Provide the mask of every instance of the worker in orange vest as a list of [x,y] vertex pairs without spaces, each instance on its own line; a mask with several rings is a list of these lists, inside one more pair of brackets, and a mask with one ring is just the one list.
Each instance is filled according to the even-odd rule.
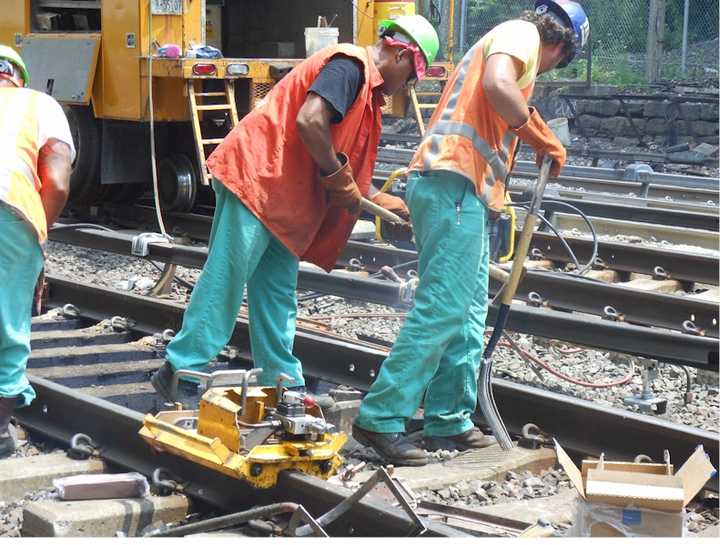
[[293,388],[305,388],[301,363],[292,353],[297,309],[296,290],[299,259],[315,263],[329,272],[342,251],[358,217],[361,196],[368,196],[378,205],[407,217],[408,211],[402,199],[372,190],[371,181],[381,133],[381,110],[384,94],[393,94],[423,76],[439,49],[438,35],[427,20],[414,14],[381,23],[379,42],[365,49],[348,43],[327,47],[300,63],[275,86],[259,106],[242,119],[207,160],[208,167],[213,176],[216,204],[207,260],[184,315],[182,328],[167,347],[166,361],[150,380],[160,396],[193,405],[197,398],[197,385],[181,379],[175,397],[171,389],[173,374],[179,370],[203,370],[230,339],[247,286],[252,356],[257,367],[264,369],[258,383],[272,385],[283,373],[291,378]]
[[486,447],[496,441],[475,428],[472,420],[477,400],[477,383],[488,305],[489,240],[486,225],[490,211],[501,211],[505,202],[505,182],[520,140],[536,149],[538,166],[546,155],[552,158],[551,176],[557,176],[566,161],[565,149],[534,108],[527,106],[538,74],[567,65],[588,39],[589,23],[581,4],[567,0],[536,0],[534,11],[495,27],[470,48],[451,75],[421,143],[410,164],[406,195],[419,253],[419,281],[414,304],[368,395],[364,398],[352,432],[355,439],[378,452],[388,464],[423,465],[428,461],[404,435],[406,424],[424,400],[424,447],[428,450],[463,450]]
[[29,81],[28,71],[21,57],[10,47],[0,44],[0,211],[0,230],[2,242],[0,246],[0,459],[15,452],[16,442],[10,420],[15,408],[28,405],[36,396],[24,372],[30,351],[31,313],[36,284],[41,274],[44,260],[42,245],[46,242],[48,229],[58,217],[67,200],[71,167],[75,152],[68,122],[60,105],[50,96],[27,88]]

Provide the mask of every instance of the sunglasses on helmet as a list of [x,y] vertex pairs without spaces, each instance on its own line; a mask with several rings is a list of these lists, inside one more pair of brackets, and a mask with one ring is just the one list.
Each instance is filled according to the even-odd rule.
[[16,69],[14,64],[4,59],[0,59],[0,74],[6,75],[10,77],[16,77]]

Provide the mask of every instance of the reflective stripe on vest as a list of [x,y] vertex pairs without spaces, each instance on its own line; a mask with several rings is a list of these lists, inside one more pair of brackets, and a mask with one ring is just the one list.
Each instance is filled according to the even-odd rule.
[[439,120],[427,130],[425,137],[429,144],[429,149],[423,158],[424,170],[431,170],[432,164],[436,159],[439,152],[440,144],[443,136],[460,136],[469,139],[475,149],[485,160],[491,169],[492,174],[488,173],[485,177],[485,183],[491,187],[495,186],[495,181],[498,179],[504,182],[508,174],[506,165],[510,154],[510,150],[516,139],[515,135],[511,132],[507,132],[503,138],[500,150],[494,150],[477,132],[471,125],[458,121],[453,121],[452,117],[457,105],[457,101],[461,94],[466,74],[477,49],[482,45],[479,40],[465,55],[458,66],[458,76],[454,83],[452,92]]

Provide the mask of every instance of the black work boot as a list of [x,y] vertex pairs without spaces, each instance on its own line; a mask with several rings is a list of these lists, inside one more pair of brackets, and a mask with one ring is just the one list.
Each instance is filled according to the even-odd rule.
[[425,451],[415,446],[401,433],[381,433],[369,431],[353,425],[352,430],[352,435],[355,440],[365,446],[371,447],[383,458],[386,463],[401,466],[425,466],[428,462],[428,458]]
[[201,394],[198,384],[182,380],[178,380],[178,385],[174,399],[171,391],[174,372],[169,362],[165,361],[161,367],[151,376],[151,383],[158,395],[166,402],[179,402],[187,409],[193,409],[197,407]]
[[0,397],[0,458],[4,458],[9,456],[14,453],[17,447],[13,426],[9,423],[16,404],[16,397],[4,398]]
[[496,440],[492,435],[488,436],[484,434],[477,428],[473,428],[461,434],[452,436],[442,437],[426,436],[423,440],[423,446],[427,451],[446,450],[453,451],[451,450],[463,451],[473,449],[481,449],[496,444]]

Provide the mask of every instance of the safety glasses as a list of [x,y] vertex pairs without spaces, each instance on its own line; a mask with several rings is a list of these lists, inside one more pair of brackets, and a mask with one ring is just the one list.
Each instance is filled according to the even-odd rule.
[[4,59],[0,59],[0,74],[6,75],[12,78],[16,77],[16,70],[14,65],[10,62]]

